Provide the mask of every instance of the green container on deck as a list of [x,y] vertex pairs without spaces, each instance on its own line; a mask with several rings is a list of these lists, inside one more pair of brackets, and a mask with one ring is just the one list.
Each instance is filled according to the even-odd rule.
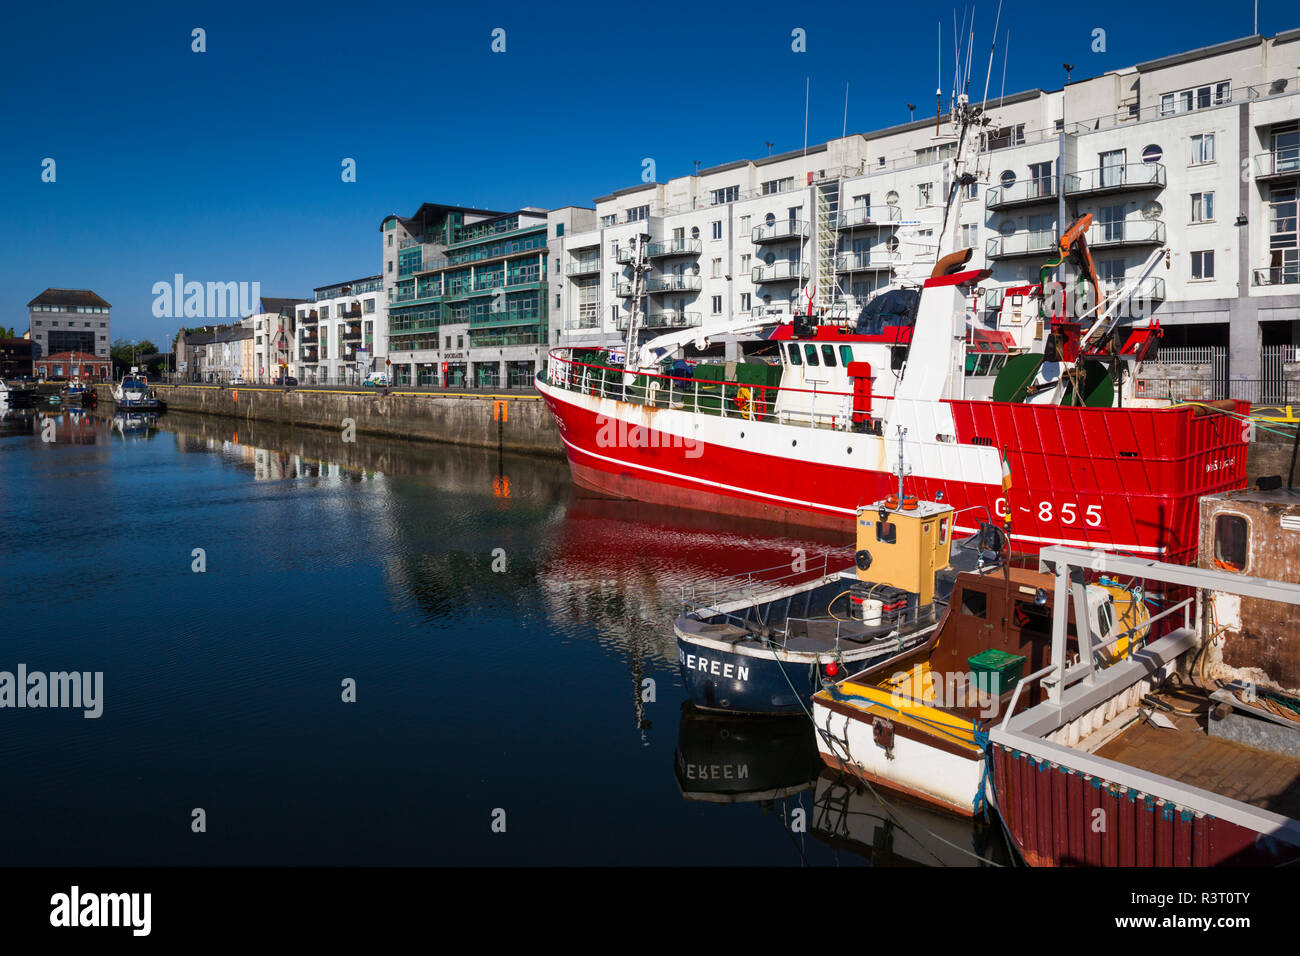
[[1012,690],[1022,677],[1026,658],[995,649],[988,649],[969,657],[968,661],[974,684],[980,692],[1000,696]]

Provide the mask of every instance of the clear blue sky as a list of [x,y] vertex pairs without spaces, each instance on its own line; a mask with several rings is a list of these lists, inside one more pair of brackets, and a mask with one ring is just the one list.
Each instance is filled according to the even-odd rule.
[[[113,304],[113,337],[167,340],[179,322],[153,318],[151,285],[178,272],[196,281],[261,281],[264,296],[309,296],[313,287],[379,271],[378,225],[387,213],[409,214],[426,200],[502,209],[578,204],[639,181],[643,157],[654,157],[659,181],[719,163],[803,145],[804,76],[812,78],[808,142],[821,142],[842,132],[845,82],[849,83],[848,130],[866,131],[906,120],[909,100],[924,114],[934,107],[936,23],[944,23],[945,88],[950,81],[953,3],[924,0],[900,3],[548,3],[290,4],[231,2],[202,4],[23,3],[8,9],[0,46],[0,224],[0,325],[26,329],[26,303],[47,286],[93,288]],[[1006,91],[1060,87],[1067,59],[1079,78],[1159,56],[1251,34],[1251,0],[1192,0],[1170,8],[1118,0],[1051,6],[1007,0],[998,43],[1011,31]],[[1260,32],[1267,35],[1300,25],[1292,0],[1260,0]],[[977,6],[976,94],[981,90],[996,3]],[[357,159],[357,183],[340,181],[342,158]],[[41,183],[41,162],[48,156],[57,162],[57,182]],[[206,53],[191,53],[191,29],[206,29]],[[1107,52],[1090,52],[1095,27],[1107,29]],[[807,53],[791,52],[791,30],[806,30]],[[506,29],[506,53],[491,53],[491,31]],[[991,86],[1001,85],[1001,48]]]

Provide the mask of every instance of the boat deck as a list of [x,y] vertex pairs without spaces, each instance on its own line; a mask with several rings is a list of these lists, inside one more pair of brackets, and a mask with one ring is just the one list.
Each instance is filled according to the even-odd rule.
[[1164,715],[1176,722],[1177,728],[1159,728],[1146,721],[1136,722],[1095,750],[1097,756],[1177,780],[1183,783],[1262,809],[1293,818],[1300,818],[1300,759],[1258,749],[1226,739],[1209,736],[1204,729],[1204,712],[1193,715]]

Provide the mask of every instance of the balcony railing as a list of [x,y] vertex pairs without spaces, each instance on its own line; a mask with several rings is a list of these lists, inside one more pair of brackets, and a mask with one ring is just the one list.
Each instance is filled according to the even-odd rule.
[[[657,312],[653,312],[644,317],[642,324],[644,328],[656,329],[661,328],[677,328],[694,327],[700,325],[701,313],[697,312],[686,312],[675,310],[665,310]],[[619,331],[627,331],[630,321],[630,316],[624,315],[617,318],[616,327]]]
[[768,264],[755,266],[752,271],[752,282],[761,283],[797,280],[806,280],[809,276],[809,265],[805,263],[783,260]]
[[647,253],[650,258],[663,258],[680,255],[698,255],[702,250],[702,243],[700,239],[692,238],[674,238],[652,243],[648,246]]
[[1162,163],[1132,163],[1083,170],[1065,175],[1065,195],[1100,194],[1127,190],[1157,188],[1163,188],[1166,184],[1166,170]]
[[1256,177],[1265,178],[1287,176],[1300,176],[1300,146],[1292,146],[1270,151],[1255,156]]
[[792,240],[806,238],[808,233],[807,223],[799,220],[785,220],[753,227],[751,234],[751,241],[756,244]]
[[899,222],[901,218],[901,208],[897,206],[886,205],[882,206],[857,206],[849,208],[838,216],[837,225],[839,229],[873,226],[886,226]]
[[[1148,276],[1139,283],[1133,292],[1130,301],[1163,302],[1166,298],[1166,286],[1164,278],[1156,276]],[[1113,297],[1119,290],[1122,282],[1102,282],[1102,293],[1108,298]]]
[[873,270],[887,270],[892,268],[896,258],[893,254],[886,252],[874,252],[858,253],[848,252],[839,254],[836,261],[836,269],[840,272],[847,272]]
[[[700,276],[689,275],[665,274],[646,279],[645,285],[647,294],[668,292],[699,291],[702,285]],[[619,283],[617,290],[617,296],[624,298],[631,297],[633,284],[629,281]]]
[[986,192],[986,207],[991,210],[1033,204],[1056,199],[1056,177],[1047,178],[1032,178],[1017,182],[1009,186],[997,186],[989,188]]
[[1054,250],[1057,245],[1057,237],[1054,231],[1020,232],[1009,236],[997,236],[989,239],[986,244],[986,257],[991,259],[996,258],[1039,254]]
[[567,266],[566,275],[573,276],[599,273],[601,268],[601,262],[599,258],[595,259],[574,261]]
[[1292,263],[1279,266],[1253,270],[1253,285],[1258,286],[1289,285],[1300,284],[1300,263]]
[[1131,245],[1159,245],[1166,241],[1166,225],[1160,220],[1148,220],[1144,221],[1126,221],[1095,224],[1088,231],[1088,245],[1095,247]]

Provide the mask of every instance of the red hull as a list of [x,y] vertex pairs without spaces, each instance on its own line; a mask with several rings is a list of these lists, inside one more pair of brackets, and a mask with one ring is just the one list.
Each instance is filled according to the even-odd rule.
[[[1103,779],[1086,776],[1045,760],[995,745],[993,749],[994,776],[1000,814],[1025,861],[1034,866],[1100,866],[1175,867],[1234,865],[1283,865],[1300,860],[1300,848],[1223,819],[1181,809],[1153,794],[1137,794]],[[1109,822],[1104,828],[1096,825],[1100,818]]]
[[[911,475],[906,490],[927,499],[941,496],[960,513],[959,528],[973,529],[983,517],[999,521],[1009,498],[1014,550],[1031,553],[1050,543],[1102,547],[1187,563],[1195,558],[1199,496],[1245,485],[1246,444],[1241,422],[1229,416],[1200,414],[1192,409],[1097,409],[971,401],[950,401],[958,444],[990,446],[1004,451],[1013,473],[1010,495],[999,485]],[[739,514],[807,526],[850,529],[856,507],[876,501],[898,488],[895,474],[701,442],[688,449],[662,432],[643,428],[637,444],[603,445],[597,435],[607,424],[597,413],[579,403],[583,397],[562,389],[544,392],[563,437],[575,482],[602,494],[695,509]]]

